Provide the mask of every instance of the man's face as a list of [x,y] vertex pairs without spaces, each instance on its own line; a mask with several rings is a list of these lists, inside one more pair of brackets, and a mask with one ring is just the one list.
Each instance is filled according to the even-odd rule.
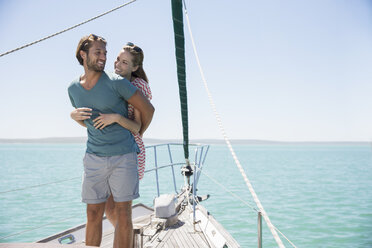
[[88,51],[86,63],[87,63],[87,68],[90,70],[98,72],[102,72],[104,70],[106,61],[106,55],[107,53],[105,44],[99,41],[94,41],[92,46]]

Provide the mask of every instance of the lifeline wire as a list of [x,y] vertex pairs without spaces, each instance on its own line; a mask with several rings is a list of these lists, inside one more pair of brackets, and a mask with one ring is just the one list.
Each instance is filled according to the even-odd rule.
[[[203,171],[197,168],[197,170],[198,170],[214,182],[221,187],[226,191],[231,194],[231,195],[239,200],[244,204],[251,208],[253,210],[257,212],[260,212],[255,208],[253,207],[248,203],[242,199],[237,195],[228,189],[220,183],[217,180],[205,173],[205,171]],[[298,248],[276,227],[274,225],[274,228],[290,243],[294,248]]]
[[[79,177],[75,177],[63,180],[55,181],[47,183],[35,185],[29,186],[22,188],[18,188],[5,191],[0,192],[0,194],[2,194],[12,192],[26,190],[31,188],[35,188],[48,185],[64,182],[72,180],[80,179],[81,177],[80,175]],[[148,173],[150,171],[146,170],[148,171],[144,171],[144,173]]]
[[222,188],[227,192],[229,193],[234,197],[239,200],[244,204],[249,207],[253,210],[257,212],[259,212],[256,208],[252,206],[247,202],[230,190],[220,183],[215,179],[210,176],[206,173],[198,168],[195,169],[198,170],[206,176],[211,180]]
[[72,216],[68,218],[63,219],[53,222],[48,223],[34,228],[29,229],[19,232],[11,234],[6,236],[0,237],[0,240],[3,240],[10,237],[15,236],[28,232],[38,229],[43,228],[41,227],[49,226],[49,225],[61,223],[65,221],[76,217],[81,215],[80,212],[79,214]]
[[280,238],[269,218],[253,188],[233,149],[224,129],[222,122],[215,106],[214,101],[210,92],[206,81],[204,75],[199,59],[193,37],[188,16],[186,6],[184,5],[185,10],[185,14],[187,22],[191,40],[194,52],[198,65],[202,78],[205,88],[207,92],[210,103],[216,117],[218,125],[226,143],[240,172],[242,174],[243,178],[247,185],[251,194],[267,224],[273,236],[277,243],[280,248],[284,248],[285,247]]
[[274,226],[274,228],[288,241],[294,248],[298,248],[283,234],[278,228],[277,228]]
[[0,57],[4,56],[17,51],[25,48],[38,43],[68,31],[73,29],[77,27],[92,21],[110,13],[119,9],[132,3],[136,1],[137,0],[132,0],[117,7],[87,20],[81,23],[80,23],[68,28],[53,34],[38,40],[27,44],[4,53],[0,54]]
[[64,180],[61,180],[48,183],[41,184],[30,186],[27,187],[14,189],[6,191],[0,192],[0,194],[12,192],[25,190],[27,189],[39,187],[52,184],[64,182],[77,179],[82,177],[76,177],[68,179]]

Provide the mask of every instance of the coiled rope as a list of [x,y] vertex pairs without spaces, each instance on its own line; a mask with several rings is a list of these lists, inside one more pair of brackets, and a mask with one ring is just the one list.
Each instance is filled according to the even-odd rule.
[[82,22],[71,27],[67,28],[63,30],[53,34],[45,37],[36,41],[26,44],[22,46],[6,52],[1,54],[0,53],[0,57],[4,56],[17,51],[25,48],[38,43],[68,31],[87,23],[99,18],[110,13],[119,9],[132,3],[136,1],[137,0],[132,0],[119,6],[101,14]]
[[253,198],[255,202],[266,222],[275,240],[280,248],[284,248],[285,247],[280,238],[278,234],[270,220],[251,184],[233,149],[224,129],[223,125],[212,96],[210,92],[204,75],[196,48],[192,33],[189,19],[186,6],[184,0],[184,10],[187,22],[187,24],[194,52],[196,59],[201,75],[205,88],[207,92],[209,101],[214,113],[220,130],[229,149],[238,168],[243,178],[246,183]]

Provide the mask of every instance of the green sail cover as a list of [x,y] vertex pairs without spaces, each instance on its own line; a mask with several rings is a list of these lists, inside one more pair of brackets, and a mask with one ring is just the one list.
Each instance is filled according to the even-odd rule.
[[185,60],[185,41],[184,36],[183,21],[182,0],[172,0],[172,11],[174,32],[175,42],[175,49],[177,66],[177,70],[179,89],[180,101],[182,118],[183,134],[183,140],[184,154],[186,159],[190,158],[189,157],[189,152],[188,147],[189,143],[188,130],[188,116],[187,93],[186,83]]

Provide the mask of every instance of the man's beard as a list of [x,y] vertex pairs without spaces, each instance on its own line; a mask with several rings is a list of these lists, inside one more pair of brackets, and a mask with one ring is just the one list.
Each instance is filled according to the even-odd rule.
[[102,72],[104,70],[104,66],[102,67],[97,64],[98,63],[91,62],[93,61],[89,58],[89,54],[87,57],[87,68],[92,71],[98,72]]

